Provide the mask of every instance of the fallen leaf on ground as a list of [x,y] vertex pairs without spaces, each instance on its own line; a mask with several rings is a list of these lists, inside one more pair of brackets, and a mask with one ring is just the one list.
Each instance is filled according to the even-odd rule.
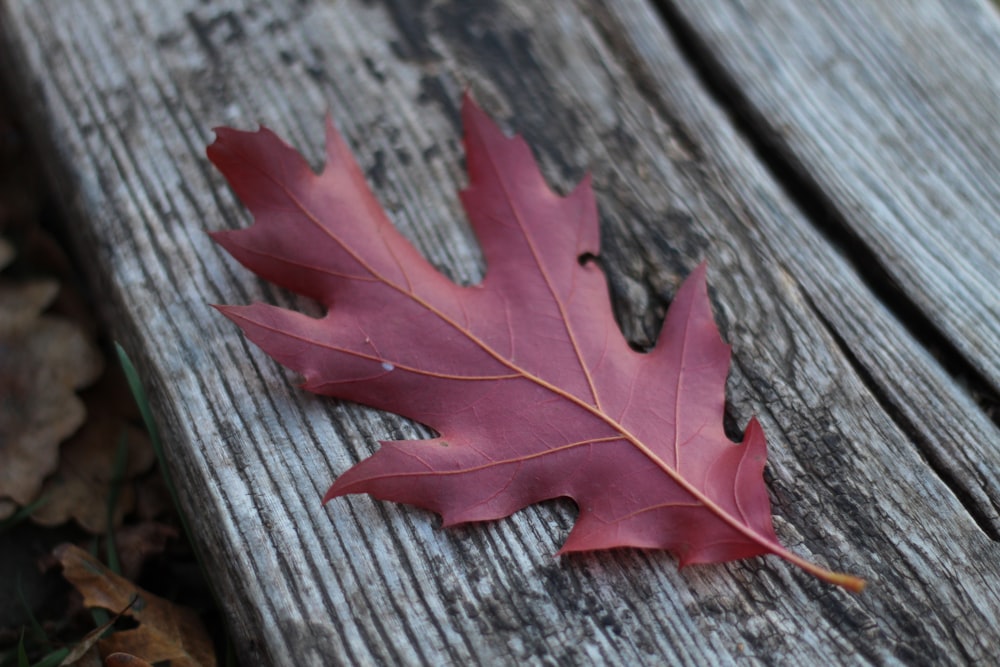
[[114,653],[107,656],[105,660],[105,667],[153,667],[151,663],[126,653]]
[[34,281],[21,284],[0,283],[0,519],[9,516],[18,505],[26,505],[38,497],[44,478],[56,468],[60,443],[80,427],[85,418],[85,407],[75,391],[95,381],[104,365],[95,344],[73,322],[59,317],[42,314],[60,290],[54,281]]
[[83,331],[86,336],[93,340],[99,336],[100,328],[94,314],[94,307],[86,298],[81,290],[82,284],[80,278],[74,271],[72,263],[58,240],[38,225],[29,228],[19,246],[18,263],[12,267],[12,271],[18,269],[18,265],[25,264],[20,270],[27,273],[40,273],[58,280],[60,288],[54,301],[46,313],[56,315],[71,321]]
[[18,504],[10,499],[4,498],[0,500],[0,520],[6,519],[15,514],[18,508]]
[[263,351],[306,377],[305,389],[401,414],[435,429],[441,436],[425,441],[384,442],[379,451],[338,477],[324,499],[358,492],[439,512],[445,525],[502,518],[528,505],[556,497],[574,498],[580,514],[560,553],[631,546],[668,549],[679,554],[681,565],[724,561],[772,553],[829,582],[860,591],[863,581],[813,565],[782,546],[773,530],[768,495],[762,476],[767,451],[763,431],[752,418],[740,446],[723,433],[724,394],[731,350],[720,338],[707,296],[704,264],[695,270],[675,296],[656,346],[648,355],[631,350],[615,324],[603,271],[591,258],[599,253],[598,216],[589,178],[565,199],[549,190],[524,140],[506,137],[467,97],[462,108],[470,183],[461,198],[486,257],[487,273],[481,285],[460,288],[434,269],[395,228],[376,201],[342,138],[328,122],[326,170],[317,176],[301,156],[266,128],[254,133],[221,128],[207,154],[256,218],[250,229],[215,232],[214,237],[235,258],[267,280],[317,300],[330,310],[320,319],[263,304],[219,307]]
[[[135,479],[152,468],[155,461],[155,453],[145,432],[130,422],[138,417],[134,404],[123,375],[117,368],[112,368],[92,387],[83,392],[88,418],[80,430],[66,441],[60,449],[59,466],[55,473],[45,481],[42,492],[47,501],[31,515],[32,520],[41,525],[58,525],[72,518],[84,529],[93,534],[103,534],[109,530],[108,512],[109,498],[115,488],[119,491],[112,515],[113,526],[120,525],[124,517],[134,509],[136,496]],[[116,459],[124,437],[126,464],[124,470],[116,470]],[[121,472],[120,480],[114,477]]]
[[83,595],[85,607],[98,607],[113,612],[124,610],[124,615],[133,619],[139,624],[137,628],[118,631],[99,641],[98,646],[103,657],[116,653],[130,654],[152,663],[170,661],[171,667],[208,667],[216,664],[212,641],[196,613],[192,610],[179,606],[146,591],[108,569],[95,558],[75,545],[63,544],[56,548],[54,555],[63,566],[63,576]]
[[124,612],[124,610],[119,610],[116,615],[101,625],[87,633],[83,638],[76,643],[62,661],[59,667],[85,667],[89,665],[100,665],[101,661],[97,645],[99,641],[115,624]]

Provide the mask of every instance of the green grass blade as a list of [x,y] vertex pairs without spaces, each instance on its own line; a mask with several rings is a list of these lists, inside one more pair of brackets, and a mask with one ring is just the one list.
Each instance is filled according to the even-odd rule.
[[25,597],[21,582],[20,574],[18,574],[16,581],[16,588],[19,601],[27,616],[34,639],[46,650],[52,651],[53,647],[50,642],[46,632],[36,617],[33,610]]
[[17,648],[17,661],[18,667],[30,667],[30,664],[24,642],[24,632],[22,628],[21,636]]
[[[194,553],[202,572],[207,573],[202,556],[196,546],[185,514],[181,508],[175,488],[166,465],[163,446],[152,415],[152,411],[137,371],[127,353],[119,343],[115,342],[115,349],[134,398],[136,402],[152,443],[159,467],[189,543],[194,549]],[[235,664],[235,654],[231,649],[231,643],[227,633],[226,641],[227,651],[226,664]],[[213,587],[208,586],[217,607],[222,610],[222,606]]]
[[186,517],[178,501],[176,490],[166,465],[164,451],[146,394],[135,367],[124,348],[117,341],[114,344],[118,358],[133,396],[136,402],[153,446],[160,470],[173,503],[178,512],[182,526],[189,540],[191,536]]
[[63,648],[54,651],[48,654],[31,667],[58,667],[70,652],[70,648]]
[[114,516],[126,475],[128,460],[128,435],[124,428],[118,441],[112,473],[111,485],[107,505],[107,522],[106,553],[108,567],[117,574],[121,574],[121,568],[115,541],[115,527]]

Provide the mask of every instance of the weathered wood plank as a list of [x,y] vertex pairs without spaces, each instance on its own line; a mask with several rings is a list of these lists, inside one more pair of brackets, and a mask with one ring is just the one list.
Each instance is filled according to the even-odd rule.
[[998,393],[1000,389],[1000,302],[995,289],[1000,279],[1000,150],[997,110],[1000,106],[1000,14],[991,0],[907,3],[838,1],[809,5],[792,0],[724,2],[678,0],[668,11],[704,59],[701,66],[739,110],[745,126],[798,175],[795,185],[829,216],[831,225],[842,227],[868,247],[872,260],[891,276],[928,321],[914,320],[913,327],[935,326]]
[[[996,531],[996,430],[961,389],[906,332],[784,194],[701,86],[651,9],[639,2],[545,6],[524,3],[318,3],[94,1],[86,8],[56,0],[7,0],[0,11],[4,43],[19,76],[20,99],[36,109],[76,223],[73,232],[107,301],[108,318],[142,364],[171,450],[171,465],[230,619],[243,661],[249,664],[579,662],[732,664],[743,658],[786,664],[987,661],[996,639],[998,548],[980,526]],[[375,440],[421,432],[400,419],[307,396],[204,304],[260,299],[313,312],[314,306],[257,282],[210,244],[203,229],[247,224],[246,216],[202,155],[212,125],[265,122],[317,161],[323,113],[330,106],[395,221],[430,259],[461,281],[475,280],[483,269],[453,193],[462,183],[455,106],[466,85],[535,145],[553,182],[565,189],[592,167],[604,223],[605,261],[627,335],[640,344],[651,343],[668,299],[686,271],[707,257],[717,312],[736,354],[730,394],[737,423],[758,412],[770,439],[769,477],[779,534],[800,553],[871,577],[872,589],[857,597],[828,589],[773,558],[678,572],[667,555],[631,551],[551,559],[572,520],[572,509],[559,503],[523,511],[509,520],[442,532],[432,515],[360,497],[319,508],[318,500],[333,476],[373,449]],[[970,515],[924,452],[958,460],[934,462],[948,475],[975,480],[959,490],[972,499]]]

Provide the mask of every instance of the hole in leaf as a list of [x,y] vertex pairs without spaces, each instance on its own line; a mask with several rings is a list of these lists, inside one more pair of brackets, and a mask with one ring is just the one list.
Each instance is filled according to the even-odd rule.
[[577,259],[580,266],[585,266],[592,262],[596,264],[600,265],[600,263],[598,255],[588,252],[586,252],[579,255]]
[[723,427],[726,435],[732,442],[741,442],[744,434],[737,421],[731,405],[727,401],[725,411],[723,417]]
[[632,340],[628,340],[627,343],[629,347],[633,350],[644,354],[649,352],[652,350],[652,346],[641,343],[637,341]]

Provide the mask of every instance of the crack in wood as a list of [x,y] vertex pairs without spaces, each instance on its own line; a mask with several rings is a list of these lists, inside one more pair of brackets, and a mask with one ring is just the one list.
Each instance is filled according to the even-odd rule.
[[1000,527],[982,506],[984,502],[990,502],[988,496],[977,498],[974,489],[976,481],[960,477],[942,458],[942,453],[929,443],[923,429],[901,410],[891,396],[881,385],[866,365],[854,352],[832,323],[804,289],[797,289],[804,302],[820,322],[848,363],[884,412],[901,431],[905,433],[929,468],[953,494],[979,528],[993,541],[1000,542]]
[[736,129],[748,143],[784,193],[825,240],[835,247],[865,285],[902,325],[906,330],[972,398],[994,424],[1000,425],[1000,393],[945,335],[895,281],[878,257],[850,227],[842,213],[804,165],[780,144],[778,133],[752,104],[725,67],[679,10],[666,0],[660,0],[654,4],[663,20],[664,29],[673,37],[686,61],[710,96],[726,113]]

